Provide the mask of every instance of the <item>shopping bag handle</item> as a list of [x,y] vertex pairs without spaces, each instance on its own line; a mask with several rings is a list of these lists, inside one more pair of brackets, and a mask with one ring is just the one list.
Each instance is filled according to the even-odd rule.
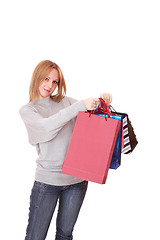
[[110,111],[115,112],[117,111],[113,108],[114,107],[110,105],[109,107]]
[[[106,114],[108,119],[109,117],[109,108],[107,104],[104,100],[105,99],[99,98],[100,100],[100,104],[99,102],[97,110],[95,110],[95,113],[98,109],[102,111],[102,112],[105,116],[106,119]],[[101,105],[101,109],[100,107]]]
[[[98,108],[99,110],[101,105],[101,109],[102,113],[105,115],[105,118],[106,122],[108,117],[109,119],[109,108],[105,101],[101,98],[99,98],[100,102],[95,110],[93,110],[89,111],[90,115],[89,113],[89,117],[93,114],[97,112]],[[107,115],[107,118],[106,116]]]

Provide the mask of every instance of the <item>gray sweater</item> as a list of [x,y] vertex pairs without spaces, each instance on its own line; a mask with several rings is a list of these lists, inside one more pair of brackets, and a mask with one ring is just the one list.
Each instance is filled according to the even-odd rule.
[[83,181],[83,180],[61,173],[63,163],[69,144],[76,119],[79,111],[86,111],[83,101],[78,101],[69,97],[65,97],[58,103],[53,101],[49,98],[41,99],[37,100],[35,103],[31,102],[21,107],[19,112],[24,122],[27,129],[29,142],[31,145],[35,146],[38,154],[37,165],[35,176],[35,180],[41,182],[52,185],[68,185],[76,183]]

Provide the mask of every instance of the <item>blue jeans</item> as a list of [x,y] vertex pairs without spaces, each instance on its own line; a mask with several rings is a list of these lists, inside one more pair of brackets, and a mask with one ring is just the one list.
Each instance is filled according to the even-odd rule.
[[42,183],[35,181],[32,191],[30,199],[30,208],[29,217],[25,240],[43,240],[46,238],[48,229],[55,209],[58,199],[59,201],[59,205],[56,222],[56,240],[72,240],[73,238],[72,234],[73,230],[75,224],[82,204],[84,199],[87,188],[88,182],[84,181],[77,184],[70,185],[64,186],[55,186]]

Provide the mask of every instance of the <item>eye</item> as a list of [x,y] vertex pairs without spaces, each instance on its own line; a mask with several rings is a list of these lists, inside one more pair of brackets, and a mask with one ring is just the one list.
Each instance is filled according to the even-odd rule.
[[58,82],[57,81],[53,81],[53,83],[58,84]]
[[45,80],[46,81],[50,80],[46,77]]

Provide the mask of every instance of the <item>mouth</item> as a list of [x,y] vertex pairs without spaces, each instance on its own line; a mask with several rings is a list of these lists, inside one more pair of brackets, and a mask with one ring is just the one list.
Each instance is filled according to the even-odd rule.
[[46,92],[50,93],[50,90],[44,89]]

